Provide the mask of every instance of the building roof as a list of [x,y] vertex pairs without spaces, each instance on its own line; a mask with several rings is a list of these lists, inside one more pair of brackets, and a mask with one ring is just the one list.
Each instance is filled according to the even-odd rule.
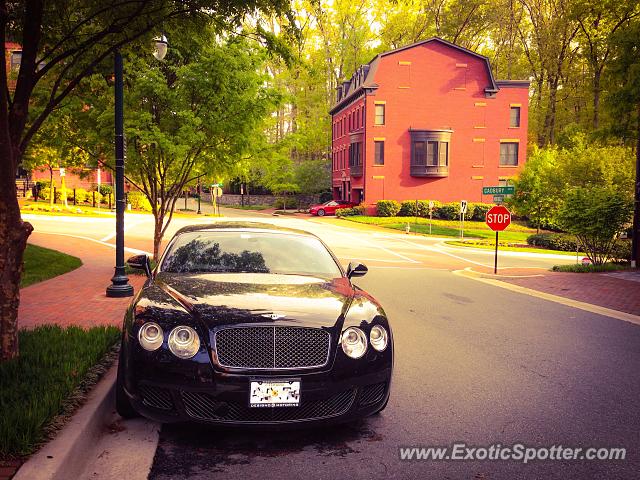
[[367,64],[360,67],[352,76],[350,80],[344,82],[337,88],[342,88],[345,90],[330,111],[330,115],[334,113],[357,97],[364,93],[366,89],[375,90],[378,86],[373,80],[381,57],[390,55],[419,46],[425,45],[435,41],[482,60],[485,62],[490,84],[485,89],[485,93],[495,93],[500,90],[500,86],[528,86],[529,82],[525,80],[501,81],[497,81],[494,79],[489,60],[487,57],[455,44],[447,41],[438,37],[431,37],[431,38],[392,50],[378,54]]

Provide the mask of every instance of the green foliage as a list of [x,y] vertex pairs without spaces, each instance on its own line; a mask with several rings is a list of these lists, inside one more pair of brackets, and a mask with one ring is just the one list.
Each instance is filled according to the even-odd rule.
[[[50,201],[51,199],[51,190],[48,186],[39,190],[39,199],[41,199],[45,201]],[[60,188],[58,188],[54,187],[55,195],[55,202],[60,202],[62,197],[62,193]]]
[[113,193],[113,189],[110,185],[106,184],[101,184],[98,190],[103,197],[106,196],[107,196]]
[[379,200],[376,205],[377,207],[377,215],[380,217],[392,217],[396,216],[399,212],[401,207],[400,208],[400,203],[394,200]]
[[576,251],[577,241],[574,235],[555,233],[541,233],[532,235],[527,238],[527,243],[530,245],[540,247],[551,250],[568,251]]
[[580,264],[558,265],[552,267],[552,271],[559,272],[582,273],[592,273],[625,270],[629,267],[616,263],[610,263],[609,262],[602,264]]
[[[63,413],[63,405],[69,401],[69,396],[83,380],[88,370],[97,363],[118,340],[121,334],[117,327],[95,327],[88,329],[77,327],[62,328],[54,325],[48,325],[29,330],[19,330],[20,356],[16,359],[0,363],[0,403],[3,413],[0,417],[0,458],[31,454],[45,438],[45,428],[55,415]],[[67,407],[77,406],[77,399]]]
[[89,193],[86,189],[79,188],[77,188],[69,192],[69,197],[70,201],[73,197],[75,191],[75,197],[76,203],[86,203],[91,201],[90,191]]
[[127,193],[127,198],[128,202],[134,210],[146,211],[150,212],[152,210],[148,199],[143,193],[136,190],[133,190]]
[[335,213],[336,217],[343,217],[352,216],[363,215],[365,210],[365,207],[361,206],[358,206],[350,208],[345,208],[337,209]]
[[472,215],[471,220],[476,221],[482,221],[484,222],[486,218],[486,214],[493,205],[484,203],[470,203],[467,208],[472,208]]
[[460,206],[459,202],[450,202],[441,205],[436,211],[436,218],[447,220],[454,220],[459,219],[460,215]]
[[[417,200],[417,210],[416,207],[416,200],[406,200],[401,203],[401,207],[398,216],[410,216],[429,217],[429,200]],[[434,208],[433,214],[435,217],[435,212],[440,205],[440,202],[434,202]]]
[[561,226],[569,232],[577,236],[580,243],[592,262],[597,265],[605,263],[610,258],[617,236],[630,220],[633,209],[632,197],[611,186],[593,186],[589,188],[581,187],[570,190],[567,194],[564,202],[558,213],[558,220]]

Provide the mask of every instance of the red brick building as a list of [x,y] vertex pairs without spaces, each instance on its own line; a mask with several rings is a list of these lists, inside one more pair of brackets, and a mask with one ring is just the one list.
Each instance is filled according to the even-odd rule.
[[521,170],[526,160],[528,100],[529,81],[494,81],[488,58],[438,38],[433,38],[377,55],[370,63],[359,68],[350,79],[338,87],[337,100],[330,112],[332,116],[332,185],[334,198],[363,202],[369,206],[381,199],[407,200],[430,199],[446,202],[464,199],[473,202],[492,202],[492,196],[482,196],[482,186],[503,185]]

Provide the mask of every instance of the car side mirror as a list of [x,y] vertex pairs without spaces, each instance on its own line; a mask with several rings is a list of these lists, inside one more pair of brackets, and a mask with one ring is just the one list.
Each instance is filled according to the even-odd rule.
[[350,262],[347,269],[347,278],[358,277],[362,277],[368,272],[368,268],[364,264],[356,262]]
[[151,265],[149,257],[145,254],[140,254],[142,255],[137,255],[129,258],[127,261],[128,266],[134,269],[144,270],[147,277],[151,277]]

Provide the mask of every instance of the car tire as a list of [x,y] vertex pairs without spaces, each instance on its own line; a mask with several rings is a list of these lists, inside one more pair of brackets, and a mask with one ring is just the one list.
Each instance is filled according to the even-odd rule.
[[317,213],[317,215],[321,217],[325,215],[325,213],[324,209],[319,209]]
[[140,416],[133,407],[124,389],[124,364],[122,360],[122,347],[121,347],[118,364],[117,376],[115,389],[116,403],[116,411],[122,418],[127,419],[135,418]]

